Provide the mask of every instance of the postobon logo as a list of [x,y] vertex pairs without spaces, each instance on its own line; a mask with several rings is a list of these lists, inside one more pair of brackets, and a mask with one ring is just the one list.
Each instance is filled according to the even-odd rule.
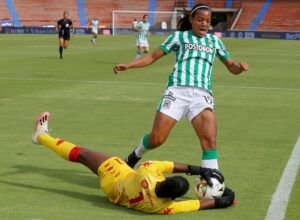
[[202,45],[194,44],[185,44],[185,50],[200,50],[198,51],[205,52],[211,54],[213,53],[213,48]]

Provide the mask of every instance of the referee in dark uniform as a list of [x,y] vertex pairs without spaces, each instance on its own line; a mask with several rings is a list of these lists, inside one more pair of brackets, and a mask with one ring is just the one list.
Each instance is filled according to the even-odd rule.
[[74,29],[72,21],[69,19],[68,18],[68,12],[64,12],[63,15],[63,19],[60,19],[57,23],[57,31],[59,34],[59,47],[60,59],[62,59],[63,49],[67,49],[69,41],[70,41],[70,34],[71,28],[74,34]]

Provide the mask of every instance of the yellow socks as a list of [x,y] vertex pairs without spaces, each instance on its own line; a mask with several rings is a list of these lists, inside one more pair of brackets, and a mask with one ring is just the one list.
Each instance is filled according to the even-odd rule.
[[52,150],[56,153],[61,157],[65,159],[73,162],[77,162],[80,150],[80,147],[76,146],[76,145],[69,142],[65,141],[64,140],[51,137],[49,134],[45,133],[40,135],[39,135],[37,139],[39,143],[45,146],[46,146]]

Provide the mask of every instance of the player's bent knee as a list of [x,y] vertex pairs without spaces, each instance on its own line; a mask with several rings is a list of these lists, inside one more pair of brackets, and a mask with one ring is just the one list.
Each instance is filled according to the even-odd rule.
[[161,145],[165,142],[166,139],[167,138],[162,135],[153,133],[153,135],[152,133],[149,137],[149,141],[152,147],[157,147]]

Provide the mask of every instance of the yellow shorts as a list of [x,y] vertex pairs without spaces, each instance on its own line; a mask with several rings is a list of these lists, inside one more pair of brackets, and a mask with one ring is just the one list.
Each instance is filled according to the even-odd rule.
[[128,175],[135,172],[132,168],[127,165],[124,161],[117,157],[111,157],[105,161],[100,165],[98,169],[98,173],[100,181],[100,185],[104,193],[108,196],[109,200],[113,202],[118,199],[120,194],[118,190],[118,182],[123,179]]

